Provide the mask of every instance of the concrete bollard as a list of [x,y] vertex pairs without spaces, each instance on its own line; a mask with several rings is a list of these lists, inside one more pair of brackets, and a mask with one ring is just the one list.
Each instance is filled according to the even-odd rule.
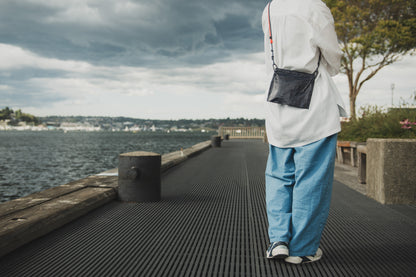
[[161,198],[161,178],[160,174],[161,170],[161,158],[160,154],[149,152],[133,152],[121,154],[119,157],[119,167],[118,169],[119,173],[118,181],[119,187],[118,194],[120,201],[131,202],[150,202],[159,201]]
[[416,205],[416,158],[416,139],[375,139],[369,138],[367,141],[366,176],[367,182],[367,196],[372,198],[383,204],[397,204]]
[[211,146],[214,147],[221,147],[221,137],[219,136],[212,136],[211,141]]

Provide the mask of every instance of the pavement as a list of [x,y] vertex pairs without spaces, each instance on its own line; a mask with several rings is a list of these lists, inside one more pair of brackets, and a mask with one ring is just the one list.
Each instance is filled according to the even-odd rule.
[[320,244],[325,256],[318,262],[299,266],[288,264],[280,260],[265,259],[265,251],[268,245],[267,224],[264,196],[264,171],[267,155],[267,145],[258,140],[232,140],[223,142],[222,147],[209,149],[166,170],[162,176],[162,198],[161,202],[137,203],[125,203],[114,200],[0,258],[0,276],[256,276],[414,276],[416,265],[416,221],[413,207],[406,206],[399,209],[378,203],[354,189],[354,169],[337,164],[329,218]]

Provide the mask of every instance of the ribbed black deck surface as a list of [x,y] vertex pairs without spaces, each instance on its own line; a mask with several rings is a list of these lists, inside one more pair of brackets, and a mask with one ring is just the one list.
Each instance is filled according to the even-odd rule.
[[0,262],[0,276],[378,276],[416,276],[416,221],[388,207],[381,205],[335,181],[330,217],[321,244],[324,254],[323,259],[316,263],[298,266],[286,264],[282,261],[266,259],[264,254],[268,243],[264,196],[264,174],[267,152],[267,146],[259,141],[224,141],[222,147],[211,149],[172,169],[163,176],[163,201],[158,203],[133,204],[113,202],[52,233],[25,246],[3,258]]

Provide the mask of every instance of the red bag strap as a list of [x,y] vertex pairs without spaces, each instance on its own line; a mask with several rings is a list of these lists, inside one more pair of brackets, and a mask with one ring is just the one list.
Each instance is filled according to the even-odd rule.
[[270,8],[271,0],[268,5],[268,15],[269,31],[269,36],[271,48],[271,58],[273,63],[273,67],[274,69],[277,68],[277,65],[275,64],[274,57],[273,42],[271,29],[270,12]]

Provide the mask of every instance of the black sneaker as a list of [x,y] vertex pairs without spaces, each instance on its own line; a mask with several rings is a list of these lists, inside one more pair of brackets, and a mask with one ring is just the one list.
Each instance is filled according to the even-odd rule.
[[319,247],[315,255],[311,256],[290,256],[286,258],[285,257],[285,262],[293,264],[300,264],[313,262],[317,261],[321,259],[323,254],[322,250]]
[[288,244],[285,242],[278,241],[280,242],[275,242],[271,243],[267,251],[266,252],[266,257],[269,259],[275,258],[279,258],[281,259],[289,257],[289,253]]

